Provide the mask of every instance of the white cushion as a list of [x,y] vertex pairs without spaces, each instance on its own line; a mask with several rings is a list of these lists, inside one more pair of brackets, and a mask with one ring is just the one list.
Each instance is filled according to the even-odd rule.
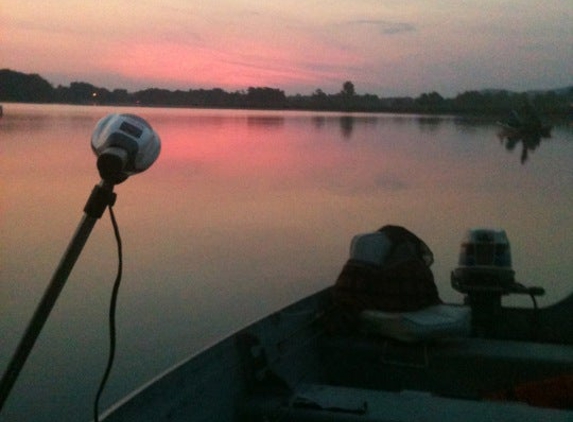
[[470,333],[471,325],[471,307],[440,304],[412,312],[385,312],[374,310],[364,310],[360,316],[362,329],[367,332],[379,334],[383,336],[406,342],[417,342],[448,337],[465,336]]

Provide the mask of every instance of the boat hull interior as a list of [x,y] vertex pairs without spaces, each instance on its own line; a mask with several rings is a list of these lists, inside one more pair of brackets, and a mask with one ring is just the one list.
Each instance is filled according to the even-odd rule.
[[[362,333],[331,333],[326,322],[332,309],[331,289],[325,289],[269,316],[235,334],[165,373],[108,411],[105,421],[359,421],[440,421],[457,420],[472,421],[573,420],[571,393],[573,369],[572,333],[569,322],[572,297],[552,307],[534,310],[508,309],[503,323],[488,337],[483,330],[473,330],[472,335],[438,340],[405,343],[381,336]],[[525,322],[533,320],[537,323],[534,330]],[[501,338],[511,329],[514,338]]]

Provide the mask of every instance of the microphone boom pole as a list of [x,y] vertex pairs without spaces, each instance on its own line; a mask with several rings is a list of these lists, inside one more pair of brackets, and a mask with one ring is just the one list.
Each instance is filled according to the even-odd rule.
[[59,296],[97,221],[103,214],[107,206],[115,204],[116,195],[113,191],[114,185],[103,181],[94,187],[84,209],[85,213],[80,222],[38,306],[0,382],[0,412],[45,323]]
[[94,188],[84,208],[84,215],[77,228],[11,360],[0,382],[0,412],[46,321],[97,221],[103,214],[106,208],[115,204],[116,195],[113,191],[115,185],[124,181],[130,176],[142,172],[151,166],[159,155],[161,148],[160,138],[147,122],[139,116],[128,114],[112,114],[103,118],[97,123],[91,139],[92,150],[98,158],[97,165],[101,180]]

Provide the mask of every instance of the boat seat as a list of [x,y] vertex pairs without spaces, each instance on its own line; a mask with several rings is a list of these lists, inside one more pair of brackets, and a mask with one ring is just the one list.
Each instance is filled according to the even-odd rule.
[[375,310],[363,310],[360,315],[360,328],[365,333],[374,334],[408,343],[422,342],[451,337],[461,337],[470,335],[471,325],[471,307],[441,304],[432,306],[414,312],[386,312]]

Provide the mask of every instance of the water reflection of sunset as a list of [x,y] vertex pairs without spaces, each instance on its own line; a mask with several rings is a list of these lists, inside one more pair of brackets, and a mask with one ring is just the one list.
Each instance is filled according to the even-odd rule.
[[204,126],[199,125],[179,126],[176,131],[168,130],[162,135],[165,140],[164,154],[162,158],[176,165],[196,165],[205,171],[209,169],[211,177],[230,177],[234,179],[247,178],[257,180],[291,178],[308,166],[308,160],[312,159],[313,164],[319,169],[324,163],[332,160],[332,154],[318,154],[321,147],[318,143],[310,143],[302,137],[296,135],[297,130],[306,131],[295,127],[285,127],[284,121],[262,116],[256,115],[216,122],[207,118]]

